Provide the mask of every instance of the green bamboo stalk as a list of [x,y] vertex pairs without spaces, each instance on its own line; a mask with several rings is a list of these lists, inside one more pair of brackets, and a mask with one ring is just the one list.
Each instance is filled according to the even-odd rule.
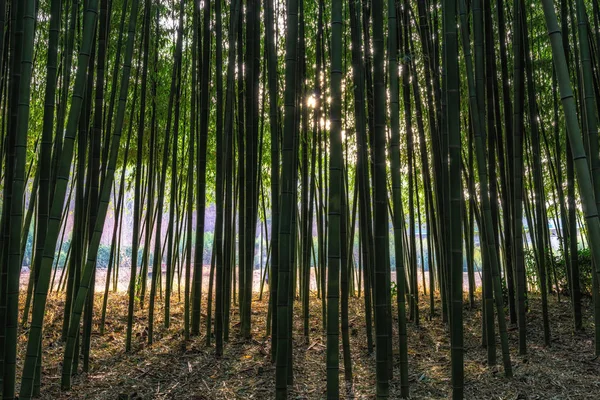
[[575,101],[571,87],[568,68],[562,41],[562,35],[552,2],[546,0],[542,2],[548,33],[552,48],[553,60],[560,92],[562,106],[564,111],[568,137],[574,164],[575,171],[578,181],[579,192],[583,208],[593,262],[596,274],[600,275],[600,225],[595,201],[594,190],[591,174],[589,170],[579,126]]
[[[131,344],[133,325],[133,317],[135,302],[135,287],[138,258],[139,239],[141,212],[141,205],[140,192],[142,173],[141,169],[142,163],[145,123],[147,83],[150,34],[151,12],[151,4],[150,0],[145,0],[144,17],[142,82],[141,88],[140,111],[137,134],[137,162],[135,179],[133,223],[132,244],[131,248],[132,250],[129,289],[126,339],[125,352],[131,351]],[[149,226],[147,229],[151,230]]]
[[[482,4],[481,0],[474,0],[472,4],[475,58],[474,56],[475,87],[477,104],[477,111],[478,115],[473,117],[479,119],[479,126],[482,131],[482,137],[486,136],[490,137],[494,134],[489,130],[486,135],[484,122],[486,119],[484,90],[485,89],[484,56],[483,42],[484,38]],[[487,357],[488,365],[492,366],[496,364],[495,327],[494,323],[493,300],[493,286],[490,266],[489,263],[482,263],[483,281],[484,312],[485,334],[483,337],[487,350]],[[490,207],[493,207],[492,187],[491,174],[492,163],[490,161],[488,185],[490,198]],[[482,246],[482,253],[489,251],[489,246]],[[463,17],[461,8],[461,19],[462,25],[466,23]],[[494,149],[490,148],[488,153],[492,153]],[[494,140],[490,139],[488,143],[492,144]],[[484,255],[489,260],[490,255]],[[492,251],[496,251],[495,247]]]
[[450,227],[451,231],[450,243],[447,244],[451,250],[450,268],[451,298],[450,316],[451,328],[452,392],[453,399],[462,399],[464,394],[463,320],[462,312],[463,292],[463,269],[462,246],[461,217],[461,198],[462,186],[460,170],[461,150],[460,119],[458,48],[456,17],[457,17],[456,3],[450,0],[443,3],[444,33],[444,68],[446,72],[446,121],[448,133],[449,159],[449,182]]
[[20,397],[26,399],[31,398],[33,391],[33,383],[37,360],[40,348],[44,316],[52,263],[55,255],[56,244],[59,231],[61,218],[73,153],[75,137],[78,122],[83,104],[83,96],[87,75],[87,68],[90,57],[95,27],[97,19],[98,0],[90,0],[84,15],[84,26],[82,43],[79,54],[74,88],[63,147],[60,155],[56,177],[56,184],[50,210],[46,240],[44,246],[44,254],[40,270],[40,274],[35,293],[31,328],[28,341],[25,362],[22,375]]
[[[402,204],[402,198],[400,176],[400,144],[399,121],[399,97],[398,68],[397,55],[398,57],[397,30],[397,14],[395,0],[388,0],[388,32],[390,32],[388,39],[388,67],[390,90],[390,113],[391,129],[390,152],[390,166],[392,182],[394,246],[396,265],[396,274],[399,344],[401,391],[402,398],[409,398],[408,369],[408,350],[407,345],[405,277],[406,273],[403,259],[402,232],[403,223],[401,210]],[[404,85],[405,102],[407,98],[405,93],[409,89],[408,82],[408,76],[410,69],[406,68],[409,63],[404,63],[402,72]]]
[[[82,273],[81,284],[74,302],[65,350],[63,364],[61,386],[65,391],[71,388],[71,366],[74,361],[75,343],[84,304],[86,300],[95,269],[94,267],[105,221],[113,182],[122,131],[126,105],[135,37],[139,0],[134,0],[131,4],[130,19],[128,28],[127,41],[122,74],[117,113],[112,139],[108,165],[100,194],[97,217],[88,250],[87,260]],[[93,14],[90,18],[94,24],[97,16],[93,12],[95,8],[87,7]],[[95,4],[95,0],[90,0],[90,4]]]
[[280,169],[279,152],[280,132],[278,98],[278,84],[277,57],[275,44],[273,0],[265,0],[264,10],[265,14],[265,40],[267,63],[267,79],[269,94],[269,108],[271,148],[271,173],[270,177],[271,183],[271,242],[270,246],[271,252],[269,278],[269,304],[271,311],[270,317],[272,334],[271,339],[271,361],[275,361],[277,345],[277,309],[276,305],[277,295],[279,252],[279,184]]
[[386,136],[385,132],[386,98],[384,82],[384,61],[383,0],[372,0],[373,48],[374,54],[373,61],[374,101],[373,108],[374,112],[373,149],[374,231],[374,253],[375,257],[374,270],[376,352],[377,398],[385,398],[389,397],[389,365],[390,355],[388,351],[389,337],[389,329],[388,322],[390,318],[388,304],[388,298],[390,290],[388,275],[389,252],[388,215],[387,206],[388,202],[386,182],[386,159],[385,152]]
[[[173,115],[173,106],[174,100],[178,87],[178,67],[181,60],[183,21],[183,16],[180,14],[179,23],[180,25],[177,31],[177,40],[176,47],[174,51],[174,62],[172,70],[166,129],[164,140],[163,158],[161,166],[158,197],[157,212],[157,217],[154,255],[152,273],[152,278],[148,316],[148,344],[153,344],[154,316],[155,300],[158,281],[158,278],[162,276],[162,257],[164,248],[161,249],[162,227],[162,218],[164,203],[164,195],[166,183],[169,152],[171,137],[171,126]],[[176,201],[175,194],[170,201]],[[174,149],[173,153],[175,158],[176,149]],[[161,283],[158,287],[163,288]],[[179,8],[183,10],[183,5]],[[166,273],[170,273],[169,269]]]
[[[488,183],[487,166],[482,135],[482,121],[478,118],[476,90],[470,49],[468,45],[469,39],[467,24],[461,23],[461,36],[463,40],[463,49],[465,60],[469,93],[469,105],[471,112],[471,117],[474,130],[478,172],[480,181],[480,191],[482,214],[478,219],[480,229],[480,236],[482,240],[482,245],[488,246],[487,255],[483,262],[488,262],[492,276],[494,297],[498,321],[498,325],[501,342],[503,363],[506,377],[512,376],[512,369],[508,344],[508,340],[501,285],[498,255],[494,234],[491,228],[493,224],[488,189]],[[466,15],[464,11],[466,8],[464,0],[460,2],[461,16],[464,22]],[[488,343],[488,346],[495,345],[495,343]]]
[[[371,273],[373,248],[371,217],[370,210],[371,197],[368,173],[367,143],[366,120],[365,116],[364,93],[365,78],[360,29],[360,9],[356,7],[354,2],[350,2],[349,7],[351,21],[350,26],[351,30],[354,98],[355,116],[357,136],[357,151],[356,176],[359,194],[359,217],[360,253],[362,257],[362,270],[364,277],[365,320],[367,341],[367,351],[371,354],[373,350],[372,325],[371,286],[370,277]],[[315,121],[318,119],[315,112]],[[318,229],[321,224],[317,224]]]
[[18,315],[19,291],[19,281],[22,261],[21,254],[21,233],[23,218],[25,179],[26,153],[30,108],[31,82],[32,78],[34,41],[36,12],[35,1],[30,0],[17,5],[14,1],[12,7],[18,7],[17,19],[22,18],[22,22],[18,20],[16,29],[22,31],[23,39],[20,43],[21,51],[16,53],[14,57],[21,56],[15,60],[19,63],[20,73],[18,92],[18,104],[11,104],[11,107],[15,107],[17,112],[15,124],[8,128],[14,130],[14,167],[12,179],[12,198],[10,212],[10,220],[8,250],[8,279],[6,289],[7,300],[6,307],[6,331],[4,357],[3,399],[14,399],[15,393]]
[[532,151],[530,155],[532,159],[533,183],[530,187],[535,191],[534,199],[536,224],[538,228],[536,230],[536,239],[537,245],[539,277],[542,306],[542,315],[544,335],[544,342],[546,346],[550,346],[551,342],[551,338],[548,311],[547,288],[546,246],[545,239],[545,230],[543,227],[548,225],[547,215],[544,210],[543,205],[545,194],[542,169],[537,107],[535,97],[535,87],[533,79],[531,52],[530,52],[528,28],[526,22],[526,15],[525,6],[521,2],[523,22],[522,31],[523,49],[525,56],[525,66],[527,81],[527,85],[530,131],[531,135],[530,139]]
[[341,243],[341,229],[342,208],[344,191],[342,187],[343,169],[341,105],[342,99],[341,87],[342,73],[342,2],[338,0],[331,0],[332,26],[331,71],[331,92],[332,96],[330,114],[331,126],[329,138],[330,142],[329,185],[328,222],[327,303],[327,399],[339,399],[339,314]]
[[286,14],[287,20],[285,72],[284,113],[284,128],[282,142],[282,166],[280,183],[281,191],[280,199],[279,242],[280,247],[277,292],[277,328],[276,377],[276,399],[286,399],[288,392],[287,382],[290,366],[290,331],[291,323],[289,310],[290,308],[291,278],[294,254],[292,243],[292,239],[294,235],[292,222],[295,206],[294,189],[296,185],[295,180],[294,146],[295,126],[297,78],[298,4],[298,0],[290,0],[287,5]]
[[[598,140],[598,122],[596,114],[596,94],[594,91],[593,69],[590,48],[590,41],[588,29],[589,24],[584,2],[581,0],[576,0],[578,32],[579,36],[579,46],[583,84],[583,113],[585,116],[585,127],[588,140],[589,151],[588,155],[591,168],[591,174],[596,202],[596,208],[600,207],[600,159],[598,153],[599,149]],[[595,326],[595,346],[596,355],[600,354],[600,314],[597,307],[594,308]],[[575,328],[581,328],[581,315],[579,315]],[[594,292],[598,295],[598,290],[596,285]],[[595,269],[600,269],[596,264]],[[597,264],[597,259],[593,262]]]
[[522,203],[523,185],[523,133],[524,129],[523,116],[524,90],[522,34],[521,0],[513,0],[513,26],[514,36],[513,51],[514,55],[513,70],[514,87],[513,130],[513,218],[514,248],[514,264],[517,288],[517,317],[519,333],[519,354],[524,356],[527,352],[526,337],[525,301],[526,291],[526,286],[523,247],[523,207]]

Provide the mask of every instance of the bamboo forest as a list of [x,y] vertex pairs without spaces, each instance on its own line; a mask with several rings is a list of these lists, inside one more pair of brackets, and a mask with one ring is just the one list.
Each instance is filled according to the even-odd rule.
[[430,399],[600,399],[600,0],[0,0],[0,399]]

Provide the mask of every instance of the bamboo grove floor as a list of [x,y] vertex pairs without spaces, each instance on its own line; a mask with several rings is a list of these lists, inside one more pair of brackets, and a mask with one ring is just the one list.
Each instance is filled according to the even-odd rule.
[[[60,337],[64,299],[54,294],[49,298],[43,347],[44,364],[41,399],[273,399],[275,369],[269,357],[270,342],[265,337],[267,306],[266,296],[261,302],[256,296],[253,303],[253,339],[245,342],[237,338],[238,316],[235,306],[232,316],[232,338],[226,345],[224,357],[218,361],[214,356],[214,346],[207,349],[204,324],[200,336],[184,343],[182,330],[183,306],[174,293],[171,329],[165,331],[162,321],[162,301],[158,305],[155,329],[156,339],[152,346],[145,346],[147,310],[137,311],[134,332],[134,351],[130,354],[124,354],[127,298],[123,292],[110,294],[105,334],[100,336],[98,324],[94,325],[90,372],[74,378],[72,391],[60,392],[60,379],[63,349]],[[593,355],[593,323],[589,299],[584,299],[584,333],[573,335],[569,301],[557,302],[554,296],[550,301],[552,347],[544,347],[539,298],[530,298],[531,307],[528,317],[528,357],[517,357],[517,329],[511,326],[509,333],[514,375],[510,380],[504,377],[498,348],[499,366],[490,368],[486,367],[486,350],[480,346],[481,307],[471,310],[465,305],[465,398],[473,399],[598,399],[600,395],[600,360]],[[422,319],[420,327],[409,324],[408,331],[410,390],[413,399],[448,399],[450,387],[449,335],[438,314],[433,320]],[[310,343],[304,343],[299,302],[295,305],[294,383],[290,399],[325,399],[325,337],[321,332],[321,303],[316,297],[311,299]],[[362,298],[352,298],[350,302],[351,353],[353,362],[353,383],[345,385],[341,369],[342,394],[343,398],[370,399],[375,397],[375,359],[367,351],[364,324],[364,304]],[[19,369],[22,363],[26,344],[26,329],[22,329],[19,338]],[[399,384],[397,371],[391,387],[392,398],[398,398]],[[421,296],[421,316],[428,316],[428,297]],[[96,295],[96,324],[100,319],[101,295]]]

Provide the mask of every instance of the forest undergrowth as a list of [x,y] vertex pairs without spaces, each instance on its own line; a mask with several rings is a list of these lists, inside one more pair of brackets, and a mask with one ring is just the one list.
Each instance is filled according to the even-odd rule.
[[[261,301],[256,294],[253,300],[252,340],[239,339],[239,315],[237,306],[232,308],[230,338],[223,357],[217,360],[213,347],[207,347],[205,324],[200,335],[185,343],[182,329],[183,299],[173,298],[171,329],[165,330],[159,311],[157,316],[154,345],[146,346],[147,309],[136,311],[132,353],[124,353],[127,316],[127,293],[111,292],[108,299],[112,311],[107,319],[104,334],[100,335],[99,318],[95,320],[92,336],[90,372],[75,377],[71,391],[62,392],[60,388],[61,367],[64,348],[60,338],[64,299],[54,293],[49,297],[43,341],[42,399],[266,399],[273,395],[275,381],[274,376],[275,366],[270,360],[270,340],[265,336],[268,301],[267,295]],[[584,332],[574,335],[569,301],[550,298],[549,309],[553,329],[551,348],[544,347],[540,298],[530,295],[527,321],[529,352],[526,357],[518,356],[518,333],[515,326],[509,326],[509,337],[514,376],[506,379],[500,366],[486,367],[487,351],[481,345],[481,301],[479,292],[475,309],[470,309],[465,298],[465,399],[591,399],[600,392],[600,358],[593,358],[593,319],[590,299],[584,298]],[[447,389],[450,384],[450,346],[448,333],[439,314],[440,300],[436,297],[437,312],[432,320],[429,316],[429,297],[421,294],[420,305],[423,315],[419,326],[408,323],[409,372],[412,399],[441,399],[447,397]],[[312,292],[310,334],[307,344],[303,335],[300,302],[295,302],[294,351],[293,367],[294,379],[290,399],[324,399],[326,395],[326,337],[322,328],[321,303]],[[341,394],[343,398],[375,399],[375,354],[368,354],[364,314],[364,299],[352,297],[349,303],[351,317],[349,323],[352,356],[353,382],[344,384]],[[391,381],[391,398],[399,398],[398,335],[394,332],[395,377]],[[19,359],[25,355],[27,327],[19,331]],[[96,296],[95,315],[101,315],[102,297]],[[344,370],[341,365],[339,378],[342,382]],[[394,315],[394,331],[399,326]]]

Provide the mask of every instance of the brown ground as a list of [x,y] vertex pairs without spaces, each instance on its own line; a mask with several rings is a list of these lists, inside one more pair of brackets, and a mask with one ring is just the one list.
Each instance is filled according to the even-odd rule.
[[[91,371],[75,378],[70,392],[60,392],[60,380],[63,346],[59,337],[64,301],[53,294],[49,300],[44,341],[44,366],[41,399],[265,399],[274,397],[274,367],[269,358],[270,341],[264,336],[267,301],[253,301],[253,341],[244,341],[237,338],[238,324],[237,308],[232,313],[232,334],[222,359],[214,359],[214,347],[206,347],[205,326],[201,328],[201,336],[184,343],[182,330],[183,310],[175,292],[171,329],[164,330],[162,320],[162,300],[157,310],[155,344],[145,347],[146,310],[137,312],[133,354],[124,354],[127,297],[122,293],[111,293],[105,335],[100,335],[96,324],[92,342]],[[514,377],[505,379],[498,348],[498,367],[486,367],[486,350],[480,347],[480,309],[465,310],[465,399],[600,399],[600,360],[594,357],[592,318],[589,311],[589,301],[585,300],[585,333],[575,335],[571,333],[570,306],[565,300],[558,304],[553,297],[550,302],[552,337],[552,348],[544,348],[541,328],[540,305],[537,299],[531,299],[531,311],[528,316],[528,357],[517,357],[517,330],[509,331]],[[421,327],[409,324],[408,333],[410,389],[414,399],[447,399],[450,392],[450,365],[448,332],[438,315],[433,320],[421,319]],[[299,305],[296,305],[294,352],[294,383],[290,399],[325,399],[325,338],[321,330],[321,302],[313,297],[311,304],[310,340],[307,346],[302,337],[302,322]],[[353,365],[353,385],[342,385],[341,391],[344,398],[374,399],[375,383],[375,356],[367,354],[364,321],[364,299],[352,298],[350,304],[351,349]],[[391,398],[399,398],[399,374],[397,366],[391,388]],[[421,299],[422,318],[429,315],[427,297]],[[23,331],[20,336],[20,361],[24,354],[26,336]],[[98,310],[101,305],[100,296],[96,296]],[[339,379],[343,382],[343,370]]]

